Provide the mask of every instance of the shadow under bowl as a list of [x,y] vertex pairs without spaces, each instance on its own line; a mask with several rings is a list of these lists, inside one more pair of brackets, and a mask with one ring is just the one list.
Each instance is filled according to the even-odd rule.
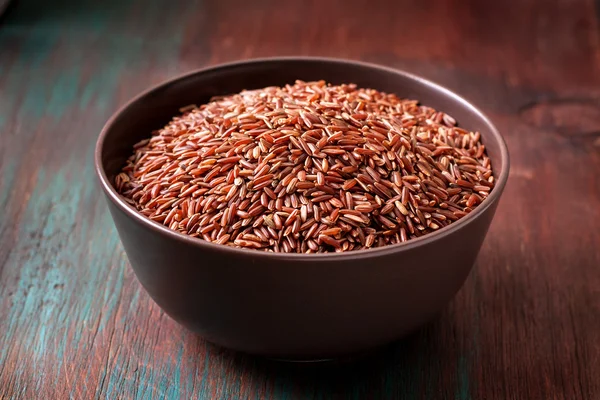
[[[138,96],[118,111],[107,123],[98,139],[95,156],[96,169],[115,224],[129,260],[140,282],[157,304],[172,318],[215,344],[248,353],[283,359],[324,359],[362,352],[391,342],[414,330],[429,320],[449,302],[462,285],[473,265],[490,224],[508,177],[509,159],[506,145],[495,127],[478,109],[449,90],[410,74],[384,67],[352,61],[318,58],[277,58],[245,61],[203,69],[163,83]],[[488,198],[468,216],[438,231],[405,243],[373,249],[331,254],[280,254],[241,249],[214,244],[175,232],[141,215],[121,199],[113,187],[113,179],[131,153],[133,145],[164,125],[185,105],[206,103],[212,96],[292,82],[298,79],[307,81],[323,79],[333,84],[353,83],[410,98],[450,114],[466,129],[480,132],[494,170],[496,185]]]

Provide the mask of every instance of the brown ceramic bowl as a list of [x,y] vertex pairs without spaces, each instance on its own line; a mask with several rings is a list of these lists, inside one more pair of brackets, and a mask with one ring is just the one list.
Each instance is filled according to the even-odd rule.
[[[452,298],[462,285],[473,265],[492,219],[508,177],[509,159],[506,145],[495,127],[478,109],[451,91],[418,77],[397,70],[359,62],[318,58],[278,58],[246,61],[203,69],[166,82],[136,97],[110,119],[100,134],[95,153],[96,168],[115,224],[130,262],[141,283],[155,301],[171,317],[215,344],[245,352],[279,358],[296,359],[330,358],[368,350],[396,340],[434,317]],[[276,254],[217,245],[175,232],[141,215],[123,201],[114,189],[112,180],[132,151],[132,145],[167,123],[183,105],[206,103],[211,96],[237,92],[241,90],[291,83],[297,79],[308,80],[324,79],[332,83],[350,82],[415,99],[452,115],[465,128],[480,131],[492,162],[496,178],[496,186],[489,197],[467,217],[434,233],[403,243],[380,248],[343,253],[317,254]]]

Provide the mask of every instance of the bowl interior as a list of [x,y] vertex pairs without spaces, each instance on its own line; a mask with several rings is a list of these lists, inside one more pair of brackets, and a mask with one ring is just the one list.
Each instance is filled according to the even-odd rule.
[[395,94],[403,98],[410,98],[449,114],[455,118],[460,126],[468,130],[480,132],[492,164],[497,181],[501,187],[506,180],[508,161],[505,144],[493,126],[481,113],[468,102],[446,89],[423,79],[393,69],[349,61],[325,59],[301,58],[259,60],[236,63],[198,71],[162,84],[140,95],[124,107],[107,125],[99,141],[101,167],[111,183],[132,151],[132,146],[166,124],[173,116],[178,115],[180,108],[192,104],[200,105],[207,102],[213,96],[235,93],[245,89],[255,89],[274,85],[281,86],[299,79],[307,81],[323,79],[333,84],[354,83],[361,87],[367,87]]

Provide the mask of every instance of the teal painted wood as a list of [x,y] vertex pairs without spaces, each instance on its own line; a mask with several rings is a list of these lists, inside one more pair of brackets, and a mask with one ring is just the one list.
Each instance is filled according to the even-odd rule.
[[[424,5],[384,1],[377,7],[362,1],[310,2],[244,1],[66,1],[18,0],[0,21],[0,328],[0,399],[181,399],[413,399],[600,398],[600,350],[597,345],[600,329],[600,258],[598,222],[600,215],[599,155],[600,43],[597,5],[590,0],[551,4],[541,0],[520,1],[518,9],[508,12],[502,2],[437,1]],[[412,70],[453,88],[483,107],[506,135],[514,165],[511,180],[476,268],[457,298],[434,322],[416,334],[357,363],[320,367],[284,365],[225,351],[204,342],[169,319],[143,291],[129,267],[94,176],[92,161],[93,144],[105,120],[117,107],[147,86],[191,69],[241,58],[287,54],[310,54],[357,58]]]

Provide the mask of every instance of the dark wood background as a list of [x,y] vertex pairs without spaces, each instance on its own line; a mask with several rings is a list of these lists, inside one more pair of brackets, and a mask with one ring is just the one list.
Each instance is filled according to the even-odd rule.
[[[321,399],[600,399],[600,2],[591,0],[289,1],[263,0],[183,1],[17,0],[0,21],[0,399],[184,398]],[[323,367],[287,366],[217,349],[170,321],[143,291],[129,267],[94,176],[92,160],[94,142],[104,122],[119,105],[148,86],[192,69],[228,61],[269,55],[325,55],[370,61],[418,73],[459,92],[486,111],[505,136],[513,159],[510,181],[476,266],[462,290],[441,316],[415,335],[354,364]]]

